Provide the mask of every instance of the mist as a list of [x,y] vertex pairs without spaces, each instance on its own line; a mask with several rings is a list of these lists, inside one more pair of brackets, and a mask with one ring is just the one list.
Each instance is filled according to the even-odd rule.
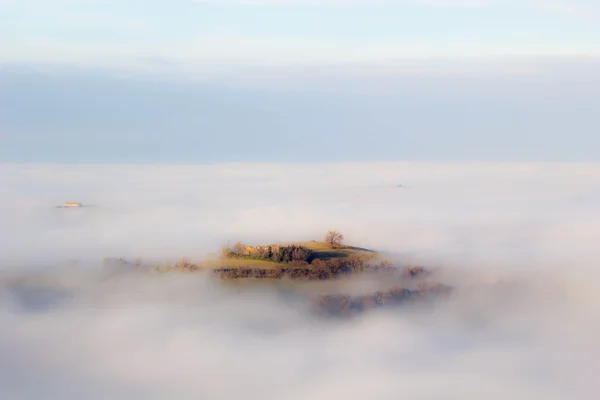
[[[600,298],[597,289],[600,226],[600,164],[450,163],[326,163],[318,164],[223,164],[196,166],[1,165],[0,221],[0,398],[98,399],[113,398],[185,399],[334,399],[481,399],[596,399],[600,390],[595,374],[599,358]],[[371,311],[348,319],[326,319],[311,314],[305,298],[295,297],[267,285],[241,290],[224,285],[206,273],[158,274],[101,267],[103,257],[139,257],[151,263],[177,260],[184,256],[198,261],[217,253],[222,244],[239,240],[252,245],[293,241],[321,240],[328,229],[343,231],[346,243],[381,251],[396,263],[436,267],[437,279],[456,288],[450,297],[427,306]],[[55,207],[69,200],[94,206],[63,210]],[[370,291],[368,282],[356,281],[350,284]]]

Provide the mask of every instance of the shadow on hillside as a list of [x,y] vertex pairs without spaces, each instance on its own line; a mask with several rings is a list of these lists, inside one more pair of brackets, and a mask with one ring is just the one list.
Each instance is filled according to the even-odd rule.
[[342,250],[346,249],[358,251],[360,251],[372,253],[376,253],[376,251],[374,250],[358,247],[352,246],[344,246],[341,248]]
[[347,258],[351,256],[358,251],[368,253],[377,253],[376,251],[364,248],[344,245],[338,248],[323,250],[313,250],[308,262],[312,262],[313,260],[318,259],[325,261],[327,260]]
[[346,258],[350,254],[339,251],[335,251],[331,250],[333,251],[312,251],[310,258],[308,260],[309,263],[316,259],[319,259],[324,261],[334,259]]

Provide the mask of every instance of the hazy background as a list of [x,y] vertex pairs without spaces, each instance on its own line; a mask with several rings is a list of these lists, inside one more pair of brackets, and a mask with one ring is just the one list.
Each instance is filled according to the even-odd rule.
[[[283,67],[217,72],[211,81],[194,80],[184,74],[177,78],[136,77],[85,68],[7,66],[0,73],[0,160],[19,162],[86,163],[146,163],[291,162],[387,161],[402,160],[441,161],[596,161],[600,126],[600,79],[597,73],[600,63],[596,60],[541,59],[495,60],[485,63],[416,62],[404,73],[402,67],[360,68],[352,76],[352,65],[297,71]],[[515,69],[533,69],[531,73],[510,72]]]
[[270,0],[174,0],[86,0],[0,0],[0,151],[0,160],[14,162],[155,164],[248,162],[461,161],[597,161],[600,97],[600,6],[596,0],[477,0],[308,1]]
[[[596,399],[600,389],[594,375],[597,369],[600,299],[596,290],[599,228],[600,164],[437,163],[349,163],[345,164],[224,164],[208,166],[109,166],[3,165],[0,169],[1,199],[1,287],[0,394],[7,398],[223,398],[350,399],[407,397],[417,399],[536,399]],[[283,298],[273,290],[230,291],[200,275],[104,274],[98,265],[105,255],[170,260],[185,256],[199,259],[228,240],[257,244],[287,240],[319,240],[329,228],[341,229],[349,243],[392,252],[402,260],[443,267],[444,279],[459,288],[452,298],[431,308],[371,313],[347,322],[319,321],[309,315],[305,303]],[[98,206],[71,210],[52,208],[65,201],[80,201]],[[488,286],[501,279],[517,286]],[[403,183],[403,188],[386,187]]]

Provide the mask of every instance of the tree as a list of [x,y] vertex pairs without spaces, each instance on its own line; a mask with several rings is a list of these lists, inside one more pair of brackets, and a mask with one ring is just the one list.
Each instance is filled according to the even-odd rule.
[[344,236],[339,232],[334,230],[332,231],[328,231],[326,235],[325,236],[325,242],[329,244],[332,248],[334,248],[341,245],[342,240],[343,242]]
[[247,247],[248,246],[241,242],[236,242],[233,248],[233,253],[235,257],[242,257],[244,254]]

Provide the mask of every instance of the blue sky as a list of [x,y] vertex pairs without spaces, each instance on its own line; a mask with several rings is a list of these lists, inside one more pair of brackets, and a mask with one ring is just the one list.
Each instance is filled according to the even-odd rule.
[[0,0],[0,40],[4,43],[0,56],[2,61],[50,62],[107,65],[123,67],[138,66],[143,59],[177,62],[196,67],[222,66],[232,62],[259,64],[332,64],[348,62],[379,62],[405,58],[506,56],[511,55],[598,55],[600,51],[600,5],[597,1],[475,0],[322,1],[258,0],[221,1],[93,0]]
[[[274,161],[413,159],[574,160],[595,158],[589,147],[600,145],[595,136],[600,127],[595,107],[600,105],[600,1],[475,0],[324,0],[320,1],[282,0],[161,1],[153,0],[0,0],[0,113],[0,161],[103,162],[187,162],[252,161],[272,157]],[[247,143],[253,136],[274,143],[275,152]],[[310,141],[319,140],[326,145],[316,152]],[[309,141],[306,145],[295,144],[295,136]],[[189,146],[204,148],[194,153]]]

